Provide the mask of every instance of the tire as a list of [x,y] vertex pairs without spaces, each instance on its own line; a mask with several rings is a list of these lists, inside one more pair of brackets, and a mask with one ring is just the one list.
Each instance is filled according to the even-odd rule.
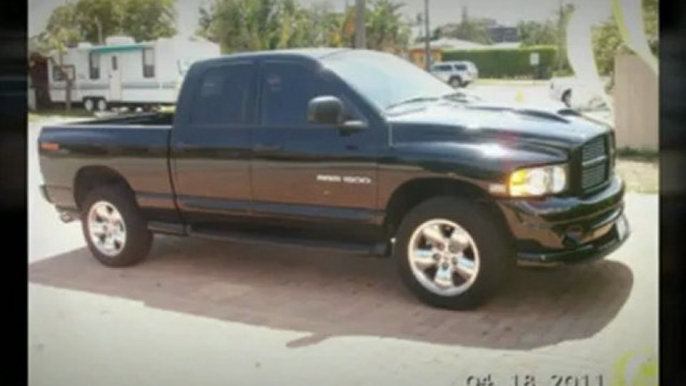
[[[504,227],[489,213],[473,201],[446,196],[429,199],[415,207],[403,218],[397,233],[393,253],[401,278],[410,291],[419,299],[432,306],[451,309],[470,309],[482,304],[505,282],[515,266],[511,238]],[[417,240],[427,239],[421,230],[429,226],[438,221],[441,227],[444,221],[458,226],[450,233],[443,233],[448,242],[460,228],[461,235],[467,234],[466,238],[455,237],[462,242],[468,241],[469,246],[460,253],[461,260],[457,260],[455,253],[461,248],[453,248],[453,244],[445,243],[443,249],[444,255],[437,260],[435,252],[428,252],[432,260],[438,262],[432,267],[430,263],[427,270],[421,271],[411,259],[417,255],[409,250],[427,252],[427,250],[417,247]],[[441,280],[451,282],[453,286],[442,287],[437,284],[438,276],[438,268],[442,263],[445,269],[452,258],[453,264]],[[454,266],[464,271],[469,266],[474,276],[468,281]],[[442,229],[449,232],[451,225]],[[422,259],[422,264],[430,261],[426,259]]]
[[109,107],[107,102],[106,99],[102,98],[101,98],[97,100],[97,110],[101,112],[104,112],[108,110],[108,106]]
[[453,77],[449,80],[450,87],[451,85],[453,88],[457,88],[462,87],[463,83],[461,78],[457,76]]
[[[85,198],[81,216],[82,230],[90,251],[94,257],[104,265],[112,267],[124,267],[133,265],[141,261],[148,255],[153,239],[152,233],[147,229],[147,221],[143,218],[131,192],[121,185],[108,185],[93,189]],[[105,224],[112,236],[108,238],[107,234],[99,235],[92,235],[91,231],[98,233],[97,228],[98,224]],[[107,239],[114,240],[109,249],[102,242]],[[98,216],[99,210],[108,212],[108,216]],[[119,217],[121,221],[111,219]],[[96,245],[96,240],[102,241]],[[109,217],[110,221],[103,221]],[[120,235],[124,235],[123,242]],[[109,209],[115,209],[111,213]],[[123,222],[123,226],[117,226]]]
[[83,103],[85,111],[92,112],[95,110],[95,103],[94,99],[90,98],[84,98]]
[[572,99],[571,101],[572,94],[571,96],[571,90],[567,90],[563,93],[562,98],[562,102],[569,108],[571,108]]

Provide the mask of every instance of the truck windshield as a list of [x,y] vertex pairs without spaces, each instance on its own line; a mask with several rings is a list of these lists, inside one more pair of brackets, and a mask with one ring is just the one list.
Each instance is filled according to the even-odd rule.
[[335,73],[377,107],[382,110],[386,110],[395,106],[409,102],[417,102],[434,100],[451,93],[455,91],[451,87],[434,76],[408,61],[390,54],[364,50],[352,50],[326,56],[321,60],[326,67]]

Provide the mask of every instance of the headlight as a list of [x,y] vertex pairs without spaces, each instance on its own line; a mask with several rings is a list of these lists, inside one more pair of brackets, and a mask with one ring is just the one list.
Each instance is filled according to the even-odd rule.
[[553,165],[548,166],[516,170],[510,175],[508,183],[509,192],[510,196],[518,197],[527,196],[539,196],[559,193],[565,190],[567,186],[567,169],[566,165]]

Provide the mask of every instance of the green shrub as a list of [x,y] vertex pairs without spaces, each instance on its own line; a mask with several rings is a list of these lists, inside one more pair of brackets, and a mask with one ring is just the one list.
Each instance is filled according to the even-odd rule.
[[[484,78],[529,78],[548,79],[552,76],[553,71],[557,69],[557,46],[529,46],[520,48],[506,49],[462,50],[445,51],[443,54],[443,61],[456,61],[463,60],[473,62],[477,67],[479,71],[479,77]],[[530,54],[533,52],[539,52],[539,65],[535,67],[530,64]]]

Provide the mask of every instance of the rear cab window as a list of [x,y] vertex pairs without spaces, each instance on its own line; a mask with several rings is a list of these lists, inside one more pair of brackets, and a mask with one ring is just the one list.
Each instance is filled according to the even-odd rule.
[[256,113],[255,92],[254,88],[257,72],[255,63],[237,63],[222,65],[208,69],[200,76],[199,85],[196,90],[191,109],[190,123],[194,126],[209,127],[216,127],[239,126],[256,123]]

